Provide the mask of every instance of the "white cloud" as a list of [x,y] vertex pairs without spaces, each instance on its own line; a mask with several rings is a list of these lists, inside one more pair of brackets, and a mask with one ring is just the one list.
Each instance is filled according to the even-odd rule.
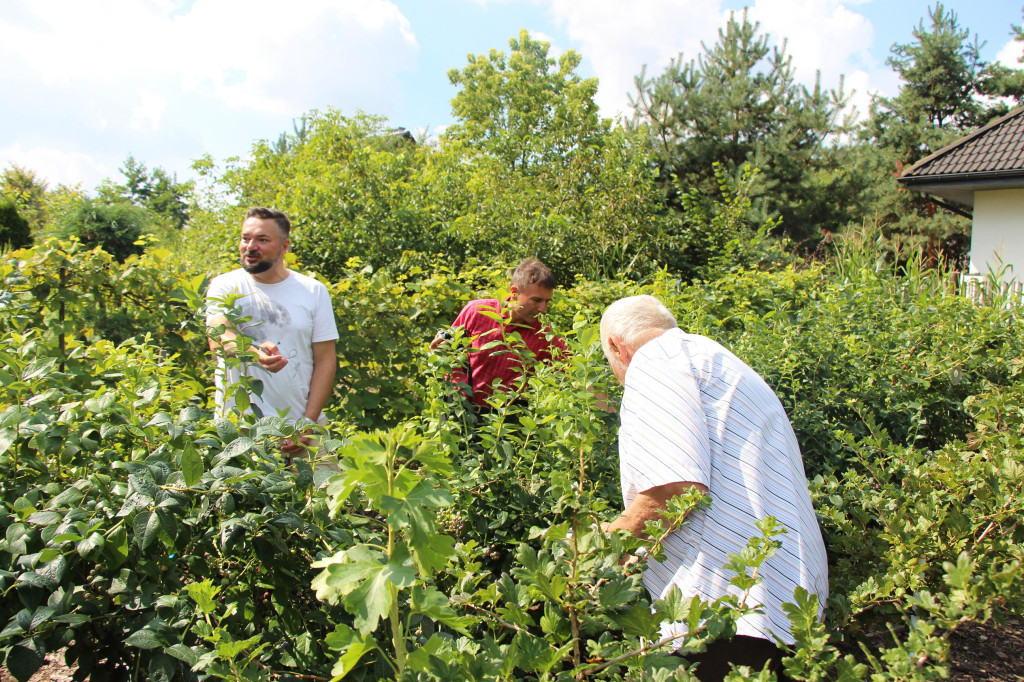
[[134,111],[130,127],[137,130],[149,130],[156,131],[160,129],[161,118],[166,108],[166,99],[158,94],[145,89],[138,91],[139,102]]
[[0,158],[5,160],[5,168],[13,164],[35,171],[39,177],[46,181],[51,190],[60,184],[71,186],[82,183],[85,190],[98,184],[100,180],[110,175],[111,169],[88,154],[73,152],[66,152],[46,147],[34,147],[26,149],[20,144],[15,144],[7,148],[0,149]]
[[[719,28],[724,26],[730,11],[723,8],[721,0],[637,0],[627,3],[616,0],[594,0],[585,4],[574,0],[546,0],[556,21],[563,25],[567,34],[590,61],[601,83],[597,99],[605,116],[630,112],[628,96],[636,93],[634,78],[646,64],[648,76],[661,74],[671,61],[681,53],[686,61],[697,58],[704,50],[702,43],[710,46],[717,41]],[[820,69],[823,88],[838,88],[841,75],[845,75],[845,92],[855,91],[851,104],[865,115],[872,92],[895,94],[895,85],[890,70],[871,56],[870,50],[875,38],[874,25],[855,8],[869,0],[754,0],[748,18],[760,22],[760,32],[769,34],[772,45],[787,41],[787,52],[792,58],[797,80],[811,86]]]
[[[163,107],[158,103],[193,97],[192,107],[208,107],[211,101],[227,103],[232,108],[294,117],[313,107],[338,106],[347,109],[381,110],[398,92],[397,72],[412,68],[419,48],[408,21],[390,0],[299,0],[286,6],[275,0],[196,0],[190,7],[171,0],[46,0],[7,0],[0,21],[0,78],[70,94],[78,117],[91,116],[86,125],[158,130]],[[144,85],[149,93],[139,104],[137,89]],[[91,110],[89,100],[102,102]]]
[[786,49],[792,60],[798,82],[813,86],[816,74],[820,72],[822,87],[828,89],[837,88],[845,75],[843,91],[851,98],[847,110],[861,118],[868,116],[872,95],[896,95],[898,82],[891,69],[871,55],[871,48],[875,40],[875,28],[867,17],[851,8],[867,0],[756,0],[749,16],[760,23],[761,30],[769,34],[776,45],[786,40]]
[[[419,47],[408,22],[394,4],[385,0],[351,0],[342,3],[329,0],[306,0],[286,7],[275,0],[254,0],[244,3],[217,0],[198,0],[189,13],[173,19],[179,50],[174,58],[183,64],[182,73],[186,89],[211,93],[234,107],[293,116],[313,106],[326,103],[368,109],[397,91],[396,72],[411,68]],[[365,102],[352,101],[360,93],[373,93]]]
[[1024,53],[1024,43],[1014,40],[1010,40],[1000,49],[995,58],[994,61],[1003,65],[1009,68],[1019,69],[1024,67],[1020,60]]
[[762,31],[769,33],[776,44],[786,41],[787,53],[791,56],[799,81],[813,83],[816,71],[820,70],[824,83],[838,83],[841,74],[854,72],[859,65],[860,69],[877,67],[868,50],[874,41],[874,27],[865,16],[849,9],[845,0],[757,0],[750,11],[749,18],[760,23]]
[[695,57],[701,50],[700,41],[713,39],[723,17],[719,0],[636,0],[627,3],[620,0],[594,0],[584,3],[574,0],[548,0],[555,19],[563,25],[569,38],[579,45],[580,52],[590,61],[600,81],[600,87],[596,99],[605,117],[629,112],[629,95],[635,93],[634,78],[646,63],[649,74],[658,75],[672,58],[683,52],[688,58]]

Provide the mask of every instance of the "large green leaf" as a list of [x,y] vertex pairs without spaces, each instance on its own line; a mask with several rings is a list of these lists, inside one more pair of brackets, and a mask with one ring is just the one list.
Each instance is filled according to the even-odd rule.
[[136,515],[133,523],[135,544],[142,550],[146,550],[157,538],[159,533],[161,524],[160,517],[155,513],[139,509]]
[[6,658],[6,667],[18,682],[27,682],[45,662],[42,649],[33,642],[27,645],[19,644],[11,648]]
[[222,463],[251,451],[256,445],[252,439],[247,437],[240,437],[228,444],[222,453],[217,458],[218,463]]
[[181,469],[183,478],[186,486],[190,487],[196,485],[202,478],[204,471],[203,461],[194,445],[188,442],[183,449],[181,455]]
[[414,612],[420,613],[435,621],[440,622],[463,634],[470,635],[468,629],[474,623],[475,619],[467,616],[461,616],[451,607],[448,597],[432,586],[416,586],[412,592],[411,607]]
[[148,650],[162,647],[164,643],[154,630],[146,629],[142,629],[134,632],[125,639],[125,645]]
[[329,648],[342,653],[335,663],[332,672],[336,679],[342,679],[352,672],[361,658],[366,654],[377,649],[376,643],[372,636],[366,636],[354,630],[343,624],[338,624],[334,631],[328,634],[326,638],[326,643]]

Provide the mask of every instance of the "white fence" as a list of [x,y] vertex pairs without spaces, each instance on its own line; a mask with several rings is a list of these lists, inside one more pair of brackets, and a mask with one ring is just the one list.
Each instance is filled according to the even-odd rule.
[[990,276],[963,273],[960,278],[961,292],[976,303],[983,304],[1021,305],[1024,301],[1024,283],[1016,279],[1006,281]]

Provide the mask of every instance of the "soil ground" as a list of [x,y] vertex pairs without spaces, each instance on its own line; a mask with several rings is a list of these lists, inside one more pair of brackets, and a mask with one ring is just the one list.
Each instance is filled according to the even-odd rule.
[[1001,625],[990,621],[986,624],[969,623],[959,628],[952,636],[950,642],[951,680],[956,682],[979,681],[1024,682],[1024,622],[1018,619],[1007,619],[1006,623]]

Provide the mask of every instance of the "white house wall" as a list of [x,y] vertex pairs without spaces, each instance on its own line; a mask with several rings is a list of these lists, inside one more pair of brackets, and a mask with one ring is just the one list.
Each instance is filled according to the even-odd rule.
[[1009,266],[1002,279],[1024,281],[1024,189],[1007,189],[1005,190],[979,191],[975,193],[970,257],[972,274],[986,275],[990,269],[999,269],[1000,263]]

